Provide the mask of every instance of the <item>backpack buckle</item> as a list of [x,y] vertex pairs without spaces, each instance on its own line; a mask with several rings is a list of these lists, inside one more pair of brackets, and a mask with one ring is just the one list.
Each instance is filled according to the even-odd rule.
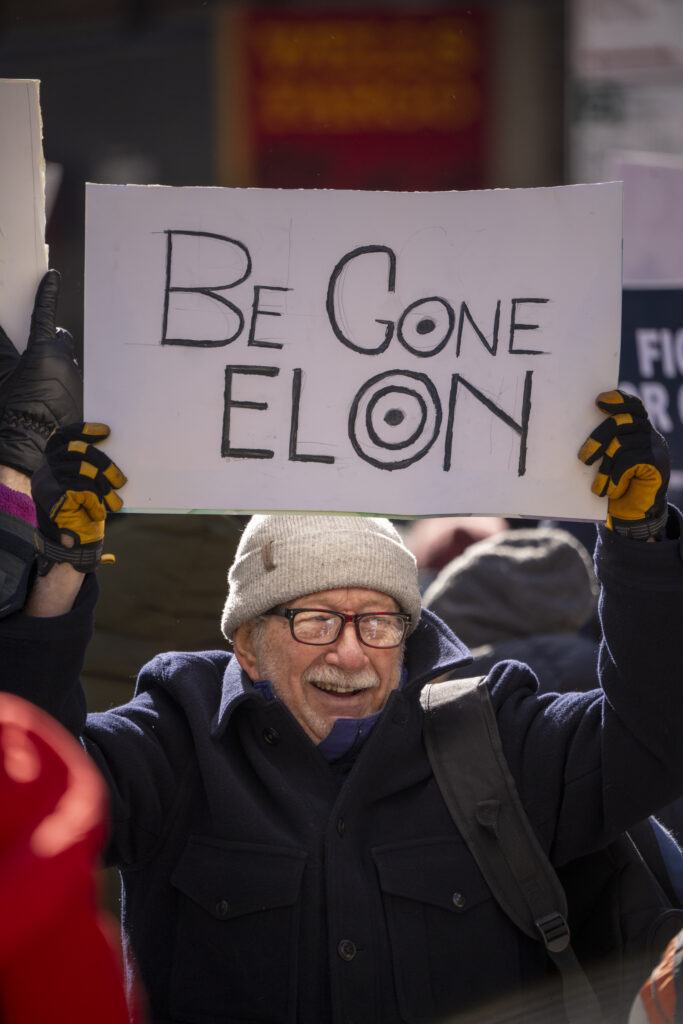
[[546,947],[550,952],[558,953],[563,951],[569,946],[570,938],[570,931],[566,920],[558,911],[542,918],[536,919],[535,924],[540,932]]

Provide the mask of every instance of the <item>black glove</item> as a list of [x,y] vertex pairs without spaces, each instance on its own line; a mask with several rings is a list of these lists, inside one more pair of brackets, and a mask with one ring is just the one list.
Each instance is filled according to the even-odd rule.
[[597,406],[609,415],[591,434],[580,450],[579,457],[587,466],[602,459],[592,487],[593,494],[609,497],[606,525],[619,534],[638,539],[645,539],[658,534],[664,529],[668,517],[667,494],[670,472],[667,443],[649,421],[646,410],[639,398],[618,390],[600,393],[596,400]]
[[[58,429],[47,442],[44,459],[32,477],[31,486],[38,522],[37,544],[39,552],[38,573],[43,576],[55,562],[68,562],[82,572],[90,571],[103,562],[114,562],[113,556],[102,555],[105,522],[107,511],[117,512],[124,504],[115,489],[126,483],[126,477],[111,459],[94,445],[109,435],[109,428],[105,424],[80,422]],[[61,534],[66,534],[74,540],[74,547],[66,547],[61,542]]]
[[47,439],[57,427],[82,419],[82,379],[75,357],[71,335],[55,326],[57,301],[60,287],[60,276],[56,270],[49,270],[42,279],[37,290],[26,351],[20,354],[0,326],[0,464],[11,467],[29,476],[34,472],[41,460]]

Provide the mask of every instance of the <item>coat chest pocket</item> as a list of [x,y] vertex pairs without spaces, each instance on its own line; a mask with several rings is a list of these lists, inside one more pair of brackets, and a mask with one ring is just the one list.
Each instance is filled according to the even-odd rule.
[[179,901],[174,970],[170,996],[172,1010],[179,1020],[225,1021],[247,1019],[255,1021],[282,1022],[294,1019],[296,999],[296,972],[298,952],[299,897],[307,853],[296,849],[227,842],[209,838],[191,837],[170,879]]
[[518,931],[499,908],[466,846],[460,841],[435,839],[375,847],[372,852],[381,891],[394,969],[394,978],[402,1019],[411,1022],[429,1020],[488,998],[498,981],[502,991],[519,980],[519,960]]

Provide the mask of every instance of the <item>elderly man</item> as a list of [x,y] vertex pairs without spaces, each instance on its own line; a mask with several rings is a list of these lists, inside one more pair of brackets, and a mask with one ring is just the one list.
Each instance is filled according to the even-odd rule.
[[[0,461],[13,468],[4,491],[6,535],[29,511],[31,489],[38,521],[38,570],[22,606],[0,620],[4,684],[46,708],[77,733],[110,787],[112,810],[109,860],[122,870],[124,944],[129,970],[145,984],[153,1022],[374,1022],[442,1020],[484,1005],[484,1020],[496,1018],[491,1003],[548,976],[543,946],[519,932],[496,903],[447,811],[425,753],[420,688],[470,658],[467,650],[437,617],[422,609],[415,562],[388,520],[362,517],[274,515],[253,517],[245,529],[230,574],[222,627],[234,650],[161,654],[141,670],[134,698],[125,706],[88,716],[78,679],[93,621],[106,510],[119,507],[123,474],[96,446],[108,431],[99,424],[75,424],[55,432],[32,479],[0,421]],[[602,459],[594,488],[610,496],[608,527],[601,527],[596,558],[605,642],[600,663],[601,690],[540,696],[532,671],[517,662],[502,662],[489,674],[489,686],[508,761],[535,832],[557,866],[603,846],[621,831],[682,791],[680,638],[683,598],[680,515],[666,504],[668,460],[638,401],[610,391],[598,399],[607,417],[580,451],[584,462]]]

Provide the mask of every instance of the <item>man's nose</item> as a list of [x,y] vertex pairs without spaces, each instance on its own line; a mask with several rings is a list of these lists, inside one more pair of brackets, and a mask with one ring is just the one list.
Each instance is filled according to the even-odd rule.
[[346,622],[339,636],[327,653],[326,660],[331,664],[335,664],[347,669],[353,669],[364,666],[368,660],[367,652],[359,639],[353,622]]

